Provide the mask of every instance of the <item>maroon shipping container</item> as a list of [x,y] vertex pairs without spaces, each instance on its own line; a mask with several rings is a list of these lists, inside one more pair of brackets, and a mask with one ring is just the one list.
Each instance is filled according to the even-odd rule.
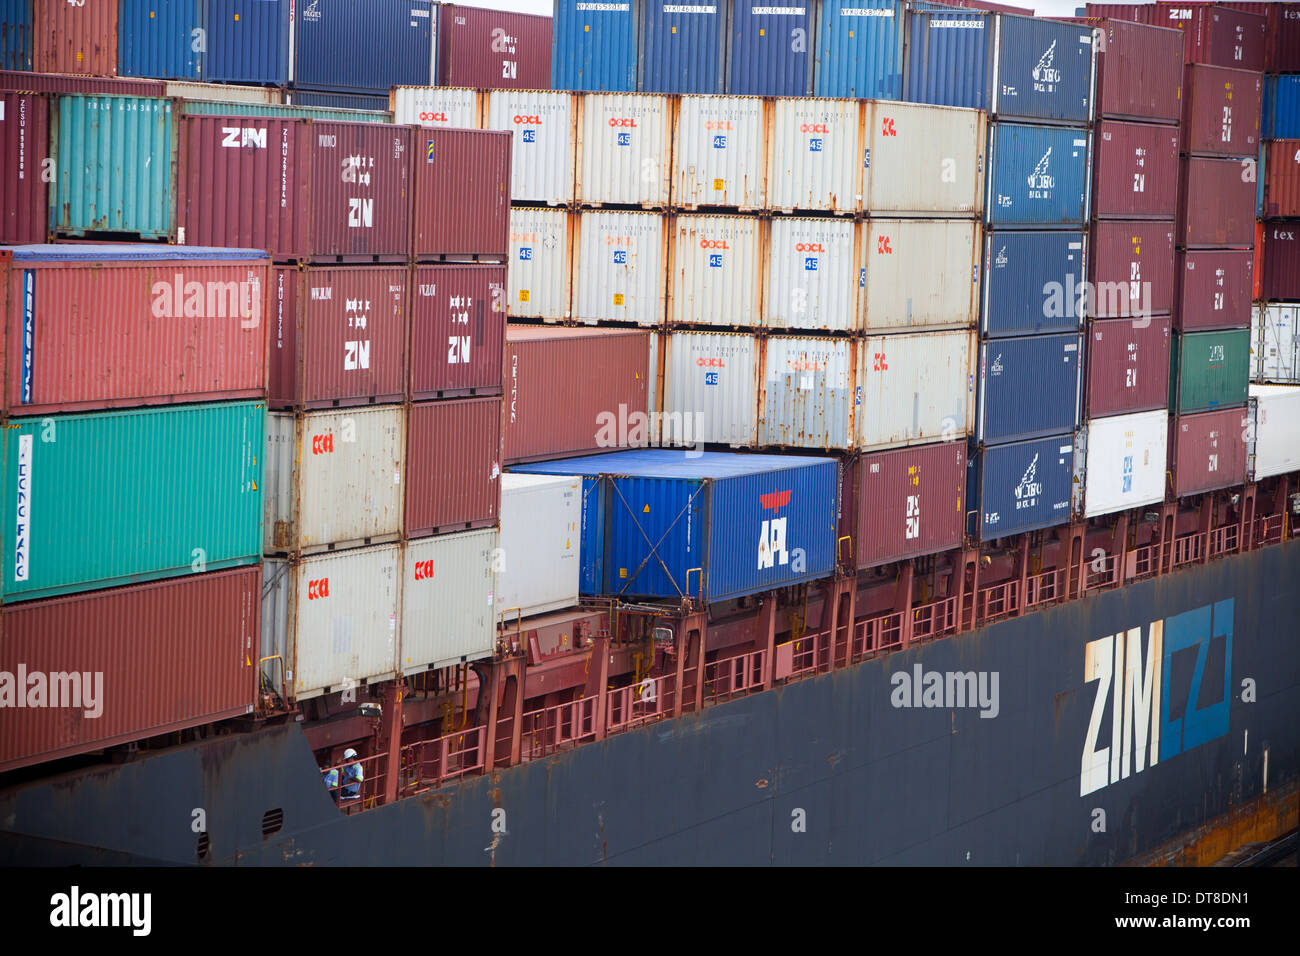
[[415,194],[413,253],[418,258],[435,258],[445,256],[480,256],[504,261],[508,250],[512,132],[437,128],[420,128],[415,130],[414,184]]
[[1264,223],[1264,235],[1262,261],[1262,299],[1270,301],[1287,301],[1300,300],[1300,222],[1270,221]]
[[409,309],[409,269],[404,265],[383,266],[279,267],[274,270],[273,321],[270,350],[270,406],[274,408],[323,408],[404,401],[406,386],[406,350]]
[[504,446],[507,464],[610,450],[610,445],[598,438],[603,425],[613,419],[616,430],[620,419],[628,423],[626,431],[636,427],[636,416],[647,414],[650,384],[657,370],[650,366],[650,333],[643,330],[522,326],[509,326],[506,333]]
[[313,154],[311,192],[312,212],[311,241],[313,257],[345,259],[409,259],[410,230],[410,170],[412,130],[408,127],[369,123],[316,122],[310,124]]
[[1169,314],[1173,306],[1175,237],[1173,223],[1167,222],[1106,220],[1093,223],[1088,253],[1089,280],[1093,288],[1089,317],[1110,318]]
[[1097,418],[1157,409],[1167,407],[1170,369],[1170,341],[1171,317],[1161,316],[1156,318],[1103,320],[1091,323],[1087,348],[1087,418]]
[[499,395],[501,391],[506,317],[506,270],[504,265],[417,265],[411,344],[411,393],[414,400],[474,395]]
[[491,397],[417,403],[411,406],[408,424],[407,475],[405,508],[406,534],[415,537],[494,525],[499,517],[502,398]]
[[1300,140],[1275,140],[1265,144],[1265,158],[1263,172],[1265,179],[1263,209],[1263,216],[1270,218],[1289,218],[1300,217]]
[[1097,112],[1099,116],[1171,123],[1177,123],[1181,115],[1180,87],[1183,64],[1183,40],[1179,31],[1118,19],[1109,19],[1092,24],[1102,30],[1097,64]]
[[1272,0],[1272,2],[1226,2],[1219,5],[1232,9],[1265,16],[1266,22],[1265,73],[1284,73],[1300,71],[1300,5],[1293,0]]
[[865,568],[960,547],[965,523],[966,446],[961,440],[860,455],[847,464],[843,472],[841,529],[853,529],[853,546],[858,567]]
[[75,3],[64,0],[33,0],[33,68],[35,72],[114,76],[117,72],[118,35],[118,3],[113,0],[92,0]]
[[1190,63],[1185,69],[1183,89],[1182,153],[1196,155],[1218,155],[1254,158],[1258,155],[1263,88],[1263,75],[1245,71]]
[[1173,219],[1177,209],[1179,161],[1179,135],[1176,127],[1104,120],[1098,124],[1094,140],[1094,170],[1092,190],[1093,218],[1143,219]]
[[1260,15],[1209,4],[1161,2],[1157,4],[1155,24],[1180,29],[1184,32],[1184,58],[1187,63],[1200,63],[1263,72],[1265,68],[1266,18]]
[[96,94],[161,97],[166,95],[166,84],[162,81],[131,78],[79,76],[74,75],[17,71],[0,71],[0,89],[42,93]]
[[438,40],[438,85],[484,89],[509,89],[542,90],[551,88],[552,17],[444,4],[439,13]]
[[[1153,3],[1139,4],[1098,4],[1090,3],[1085,5],[1086,19],[1111,19],[1148,24],[1154,23],[1156,10]],[[1182,41],[1180,36],[1179,58],[1180,67],[1182,62]]]
[[1178,498],[1213,490],[1243,484],[1246,478],[1247,450],[1245,438],[1249,423],[1248,410],[1245,406],[1171,417],[1170,428],[1169,457],[1173,496]]
[[1223,159],[1203,157],[1184,157],[1181,161],[1177,243],[1181,248],[1249,247],[1253,244],[1256,201],[1256,159]]
[[[251,713],[256,702],[262,577],[260,565],[4,607],[0,637],[0,670],[16,676],[20,693],[33,685],[20,675],[44,674],[50,696],[59,688],[60,698],[46,697],[47,706],[5,708],[5,733],[0,736],[0,772],[113,746]],[[66,682],[52,675],[83,675]]]
[[48,218],[48,188],[44,178],[49,141],[49,105],[47,97],[37,94],[0,92],[0,243],[23,244],[44,242]]
[[1253,253],[1249,250],[1199,250],[1179,253],[1174,327],[1180,331],[1244,327],[1249,325],[1252,297]]
[[35,415],[79,410],[266,397],[268,260],[179,259],[158,261],[104,261],[12,260],[7,252],[0,256],[0,278],[9,294],[5,323],[9,343],[22,343],[27,326],[27,382],[30,393],[24,396],[23,351],[15,346],[7,357],[7,382],[3,405],[10,414]]

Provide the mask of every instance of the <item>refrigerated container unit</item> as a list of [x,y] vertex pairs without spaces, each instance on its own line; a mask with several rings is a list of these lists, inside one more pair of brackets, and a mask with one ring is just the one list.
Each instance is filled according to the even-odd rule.
[[1247,449],[1246,438],[1250,428],[1249,410],[1243,403],[1242,407],[1170,416],[1169,466],[1172,495],[1177,498],[1185,498],[1195,494],[1241,485],[1246,481],[1247,465]]
[[456,86],[480,89],[543,89],[549,86],[551,77],[552,17],[442,3],[437,10],[437,36],[436,78],[429,81],[441,86]]
[[1193,250],[1179,252],[1175,290],[1175,327],[1180,331],[1243,327],[1249,324],[1251,312],[1253,255],[1249,249]]
[[1171,343],[1170,357],[1171,361],[1169,403],[1170,411],[1182,414],[1242,405],[1246,402],[1249,376],[1250,334],[1247,328],[1233,330],[1176,334]]
[[767,195],[769,207],[775,212],[824,212],[851,214],[860,210],[862,197],[862,164],[857,160],[864,150],[861,103],[850,99],[783,98],[775,100],[768,129],[767,158]]
[[576,154],[576,115],[573,107],[574,97],[569,93],[531,90],[490,91],[488,95],[483,128],[510,131],[513,136],[511,152],[511,201],[567,206],[574,198],[574,158]]
[[1184,73],[1183,112],[1180,130],[1182,138],[1181,151],[1188,155],[1210,155],[1244,157],[1254,157],[1259,149],[1261,105],[1263,78],[1260,73],[1201,64],[1189,63]]
[[837,97],[900,100],[902,96],[904,21],[905,4],[898,0],[823,0],[818,18],[816,38],[817,46],[813,72],[813,94],[820,97]]
[[1084,457],[1084,517],[1091,518],[1162,502],[1165,496],[1169,424],[1168,411],[1159,409],[1090,420],[1079,430],[1076,443],[1076,458]]
[[387,96],[392,87],[406,85],[430,85],[433,81],[435,19],[437,12],[430,0],[377,4],[363,0],[315,0],[306,4],[291,5],[291,86],[296,89]]
[[990,127],[988,184],[985,205],[987,222],[990,227],[1063,228],[1083,226],[1087,220],[1086,196],[1088,183],[1090,133],[1087,129],[1061,126],[1035,126],[994,122]]
[[1253,176],[1256,161],[1254,156],[1240,159],[1229,158],[1185,157],[1180,160],[1180,193],[1178,207],[1177,246],[1188,249],[1234,247],[1248,248],[1253,245],[1256,202],[1256,186]]
[[824,218],[775,218],[768,224],[764,262],[763,326],[770,329],[827,331],[848,333],[856,330],[854,306],[858,277],[856,244],[860,235],[851,220]]
[[503,474],[500,540],[504,566],[496,574],[495,610],[498,620],[509,621],[573,607],[578,605],[582,506],[582,480],[579,476]]
[[411,212],[413,223],[412,256],[421,261],[449,258],[503,261],[509,250],[510,173],[512,160],[511,133],[438,128],[413,130],[412,180],[415,193]]
[[852,417],[854,398],[855,357],[852,342],[846,339],[810,338],[773,335],[762,341],[763,368],[760,398],[758,442],[765,447],[847,450],[853,448]]
[[508,283],[508,315],[512,317],[542,319],[549,322],[560,322],[570,317],[570,296],[572,269],[571,215],[564,210],[523,207],[512,207],[510,211],[510,244],[507,273]]
[[743,211],[767,209],[766,155],[767,107],[763,99],[754,97],[684,95],[679,100],[674,119],[673,149],[670,202],[674,208],[691,210],[703,207],[731,208]]
[[118,75],[119,3],[115,1],[75,4],[62,0],[32,0],[32,39],[33,71],[40,73],[79,74],[103,77]]
[[499,265],[441,265],[416,265],[413,280],[410,367],[410,397],[415,401],[437,398],[496,395],[501,393],[504,340],[506,324],[506,267]]
[[1076,332],[992,340],[981,344],[979,386],[978,440],[987,445],[1025,440],[1073,431],[1078,424],[1082,382],[1082,353],[1080,337]]
[[1279,220],[1263,222],[1262,265],[1260,299],[1264,301],[1291,301],[1300,299],[1300,222]]
[[1300,381],[1300,305],[1265,305],[1261,304],[1253,311],[1251,333],[1252,368],[1251,381],[1294,384]]
[[726,444],[732,447],[754,447],[758,441],[759,384],[762,367],[758,339],[747,333],[717,332],[672,332],[662,336],[663,362],[663,412],[668,424],[651,435],[651,442],[671,446],[700,442]]
[[407,468],[405,479],[405,533],[409,538],[496,526],[499,517],[502,410],[501,397],[486,397],[419,402],[410,406],[408,423]]
[[760,327],[761,323],[762,265],[765,234],[762,222],[756,218],[737,216],[679,215],[670,220],[674,231],[670,243],[667,316],[670,326]]
[[663,0],[647,0],[642,6],[638,40],[637,91],[650,93],[715,95],[723,93],[726,85],[727,3],[709,2],[674,3]]
[[910,331],[975,327],[979,310],[981,239],[981,225],[975,220],[918,219],[914,220],[872,218],[859,225],[856,328],[866,332]]
[[672,100],[664,95],[623,93],[587,93],[576,97],[577,154],[574,200],[584,206],[635,206],[643,208],[665,208],[668,204],[671,166]]
[[952,441],[972,434],[975,423],[975,368],[976,334],[974,330],[869,335],[859,341],[856,374],[854,418],[855,447],[868,451],[939,441]]
[[44,176],[49,144],[49,99],[43,95],[5,91],[0,93],[0,243],[13,244],[40,243],[45,240],[48,223],[48,185]]
[[552,26],[553,38],[550,88],[557,90],[576,90],[610,92],[629,92],[637,89],[638,13],[631,0],[612,0],[596,3],[579,0],[555,0]]
[[1249,414],[1251,427],[1248,435],[1250,466],[1247,480],[1254,481],[1300,470],[1300,388],[1284,385],[1268,385],[1252,384],[1249,389]]
[[970,454],[968,469],[968,533],[976,540],[985,542],[1068,523],[1070,519],[1075,455],[1075,436],[1073,432],[1035,440],[985,446]]
[[1094,147],[1091,212],[1094,219],[1139,219],[1172,220],[1177,212],[1179,160],[1179,129],[1148,124],[1102,120],[1097,125],[1093,143]]
[[388,109],[397,123],[405,125],[410,124],[433,128],[446,127],[475,129],[482,128],[481,102],[482,94],[474,89],[437,86],[398,86],[389,91]]
[[1263,144],[1259,174],[1262,185],[1259,214],[1263,218],[1300,218],[1300,139],[1274,141]]
[[1116,220],[1093,221],[1088,249],[1089,289],[1087,312],[1089,317],[1098,319],[1139,318],[1170,314],[1173,309],[1176,285],[1175,226],[1174,221]]
[[32,40],[35,24],[32,17],[32,0],[0,0],[0,71],[28,71],[32,69]]
[[667,219],[657,213],[637,211],[584,211],[575,217],[576,233],[573,240],[572,317],[578,322],[622,321],[644,326],[658,326],[664,321],[666,288],[664,264],[667,260]]
[[1084,319],[1084,305],[1080,293],[1086,262],[1096,261],[1085,257],[1085,234],[1080,231],[998,231],[984,233],[983,281],[980,287],[981,305],[980,331],[989,338],[1070,331],[1079,329]]
[[1098,46],[1096,88],[1096,116],[1102,117],[1177,125],[1181,114],[1181,80],[1184,62],[1182,37],[1176,30],[1118,19],[1108,19],[1092,24],[1102,32]]
[[764,0],[733,0],[728,6],[729,33],[726,93],[778,97],[806,96],[812,89],[813,57],[809,51],[809,44],[814,42],[814,9],[812,5],[770,5]]
[[492,656],[496,647],[496,590],[501,578],[500,569],[510,569],[509,561],[520,557],[501,548],[497,530],[491,528],[420,539],[409,543],[403,550],[398,670],[404,675],[467,663]]
[[986,114],[981,110],[885,101],[871,101],[863,104],[866,139],[862,162],[863,190],[862,209],[869,215],[891,215],[949,218],[980,217],[985,210],[987,130]]
[[1085,411],[1087,418],[1097,419],[1165,408],[1168,402],[1169,386],[1171,320],[1169,316],[1145,317],[1135,319],[1106,319],[1092,322],[1087,335],[1086,360]]

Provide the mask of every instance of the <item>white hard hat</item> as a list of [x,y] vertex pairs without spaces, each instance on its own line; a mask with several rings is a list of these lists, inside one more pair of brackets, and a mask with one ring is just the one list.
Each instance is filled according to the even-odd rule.
[[357,757],[357,752],[353,749],[350,748],[345,751],[344,755],[344,759],[353,759]]

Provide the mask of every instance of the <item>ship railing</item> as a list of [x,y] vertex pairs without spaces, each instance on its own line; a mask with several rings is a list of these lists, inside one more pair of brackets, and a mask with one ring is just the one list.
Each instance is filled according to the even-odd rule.
[[705,670],[705,702],[718,702],[763,688],[763,674],[766,657],[766,650],[757,650],[707,663]]
[[[345,761],[322,769],[322,774],[331,771],[337,771],[339,783],[326,787],[343,813],[352,814],[373,808],[383,802],[385,775],[384,768],[387,752]],[[356,796],[350,796],[348,791],[357,784],[345,778],[346,769],[358,764],[361,768],[362,780]]]
[[608,691],[606,698],[606,733],[613,733],[672,716],[674,712],[676,674],[668,674],[656,678],[648,677],[637,683]]
[[1172,565],[1173,568],[1200,562],[1204,559],[1206,550],[1206,535],[1200,532],[1193,532],[1181,536],[1175,537],[1174,542]]
[[1160,555],[1160,544],[1148,544],[1125,552],[1128,564],[1126,577],[1131,581],[1156,575],[1159,569]]
[[854,621],[852,642],[850,650],[850,661],[854,663],[902,646],[902,614],[897,612],[886,614]]
[[1283,539],[1283,535],[1285,520],[1285,514],[1263,516],[1259,519],[1257,536],[1259,545],[1270,545],[1280,543]]
[[1101,567],[1097,569],[1095,560],[1090,560],[1085,564],[1084,583],[1084,590],[1088,590],[1117,584],[1119,579],[1119,555],[1108,555],[1100,562]]
[[829,657],[830,635],[826,632],[810,632],[804,634],[801,638],[776,645],[775,680],[795,680],[831,669]]
[[1210,530],[1208,534],[1208,552],[1210,557],[1235,553],[1239,550],[1240,544],[1239,526],[1234,523]]
[[1026,579],[1026,585],[1023,606],[1025,610],[1054,602],[1060,593],[1058,577],[1058,571],[1053,570],[1036,574],[1028,575]]
[[979,595],[977,623],[981,625],[1013,615],[1019,609],[1019,580],[1012,580],[981,589]]
[[913,609],[912,640],[917,641],[931,639],[956,632],[958,628],[958,598],[954,596]]
[[450,733],[436,738],[407,744],[401,748],[401,778],[398,796],[405,797],[435,789],[447,781],[469,774],[482,771],[485,765],[487,728],[480,726]]
[[582,742],[595,737],[598,697],[592,696],[544,708],[523,714],[521,725],[521,759],[526,761],[545,757],[558,751],[571,748]]

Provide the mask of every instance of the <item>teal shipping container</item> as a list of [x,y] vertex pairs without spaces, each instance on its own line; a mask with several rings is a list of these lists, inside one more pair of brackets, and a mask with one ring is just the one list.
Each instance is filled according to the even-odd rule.
[[3,603],[10,603],[258,563],[262,544],[262,463],[266,410],[262,401],[166,407],[12,420],[3,428]]
[[83,236],[92,233],[118,233],[146,239],[173,239],[175,232],[175,210],[177,127],[174,101],[165,98],[106,95],[57,95],[51,113],[51,152],[57,179],[51,189],[50,229],[58,235]]

